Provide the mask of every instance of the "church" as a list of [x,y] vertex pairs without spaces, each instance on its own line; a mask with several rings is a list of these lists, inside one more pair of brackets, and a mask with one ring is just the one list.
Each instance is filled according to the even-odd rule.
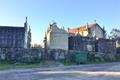
[[0,26],[0,48],[30,48],[31,46],[31,30],[29,25],[29,31],[28,28],[27,18],[26,16],[26,20],[23,27],[13,26]]

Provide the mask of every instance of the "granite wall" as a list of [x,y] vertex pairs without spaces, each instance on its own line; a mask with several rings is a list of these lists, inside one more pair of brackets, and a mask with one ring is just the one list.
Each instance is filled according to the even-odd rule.
[[7,49],[8,48],[0,48],[0,61],[1,63],[5,61],[12,63],[17,63],[15,64],[20,63],[33,63],[40,62],[42,55],[43,51],[40,49],[28,49],[14,48],[15,49],[11,48]]

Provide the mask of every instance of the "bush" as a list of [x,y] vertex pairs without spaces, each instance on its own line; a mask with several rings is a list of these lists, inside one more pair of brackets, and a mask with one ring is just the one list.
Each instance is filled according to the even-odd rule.
[[115,54],[116,61],[120,61],[120,48],[119,46],[116,50],[116,56]]
[[120,48],[119,46],[116,50],[117,54],[120,54]]

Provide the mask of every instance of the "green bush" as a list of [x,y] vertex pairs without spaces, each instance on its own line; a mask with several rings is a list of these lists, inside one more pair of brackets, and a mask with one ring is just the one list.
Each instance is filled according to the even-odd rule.
[[116,56],[115,56],[117,61],[120,61],[120,48],[119,46],[116,50],[117,54],[116,52]]
[[120,48],[119,46],[116,50],[117,54],[120,54]]

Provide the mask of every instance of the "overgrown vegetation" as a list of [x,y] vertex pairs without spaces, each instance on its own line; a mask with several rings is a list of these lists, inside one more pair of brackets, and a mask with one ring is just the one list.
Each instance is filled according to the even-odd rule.
[[120,48],[119,46],[116,50],[117,54],[116,55],[116,60],[119,61],[120,61]]
[[[71,54],[70,55],[72,56],[68,56],[70,57],[66,60],[64,60],[61,62],[65,65],[73,65],[86,64],[96,64],[108,62],[113,62],[117,61],[117,60],[114,54],[106,53],[107,54],[102,53],[90,52],[83,52],[81,53],[80,51],[79,53]],[[119,60],[120,58],[120,53],[119,55]],[[83,53],[85,54],[82,54]]]

